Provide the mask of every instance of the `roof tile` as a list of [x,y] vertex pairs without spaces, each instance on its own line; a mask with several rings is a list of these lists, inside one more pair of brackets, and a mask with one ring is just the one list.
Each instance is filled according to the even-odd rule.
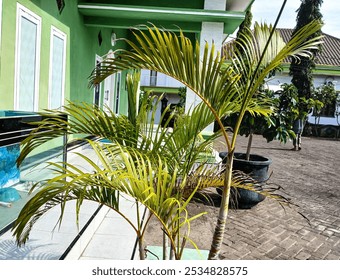
[[[315,61],[316,65],[336,66],[340,66],[340,39],[327,34],[322,32],[323,38],[323,42],[321,50],[316,56]],[[283,28],[277,28],[277,29],[280,33],[284,41],[287,42],[289,41],[293,32],[293,29]]]

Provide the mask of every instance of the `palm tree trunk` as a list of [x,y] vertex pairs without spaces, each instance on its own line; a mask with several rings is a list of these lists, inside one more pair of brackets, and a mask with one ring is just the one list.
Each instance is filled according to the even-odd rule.
[[168,253],[169,247],[168,236],[166,235],[164,231],[163,232],[163,260],[168,260],[169,258],[169,251]]
[[248,140],[246,155],[246,160],[249,161],[250,159],[250,153],[252,144],[253,134],[255,132],[251,131],[248,137],[249,137]]
[[173,248],[172,244],[170,247],[170,255],[169,260],[175,260],[176,259],[175,248]]
[[139,200],[135,200],[136,204],[136,208],[137,226],[138,230],[137,231],[137,237],[138,241],[139,253],[140,260],[145,260],[145,255],[143,238],[143,234],[141,233],[143,224],[143,217],[141,220],[140,211],[140,205],[138,201]]
[[208,258],[210,260],[214,260],[219,259],[219,255],[221,248],[222,243],[225,230],[226,221],[228,214],[231,183],[232,175],[232,169],[233,163],[234,149],[228,153],[227,158],[227,163],[225,172],[224,185],[219,213],[217,220],[217,222],[214,233],[212,242],[211,247]]
[[144,246],[143,237],[139,236],[137,236],[138,240],[139,254],[140,260],[145,260],[145,255]]

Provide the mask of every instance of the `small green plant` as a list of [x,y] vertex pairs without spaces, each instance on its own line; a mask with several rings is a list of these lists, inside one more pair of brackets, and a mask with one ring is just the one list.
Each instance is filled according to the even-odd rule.
[[312,112],[316,119],[320,117],[323,108],[326,104],[335,103],[336,93],[331,90],[332,86],[320,87],[313,91],[313,93],[311,97],[307,99],[304,97],[299,97],[297,88],[292,84],[283,84],[280,91],[277,92],[274,98],[277,104],[275,112],[272,119],[275,125],[271,126],[265,133],[267,139],[279,139],[280,141],[285,143],[289,140],[293,140],[296,136],[293,130],[294,120],[301,119],[305,124],[308,117]]

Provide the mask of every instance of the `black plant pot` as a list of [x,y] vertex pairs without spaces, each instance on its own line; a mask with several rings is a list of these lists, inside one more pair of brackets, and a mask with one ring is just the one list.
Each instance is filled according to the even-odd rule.
[[[260,183],[264,182],[268,179],[269,175],[268,174],[269,166],[272,162],[271,159],[259,155],[251,154],[250,157],[250,161],[246,160],[246,154],[242,153],[235,153],[233,163],[233,169],[242,171],[251,176],[255,180]],[[231,198],[232,206],[241,209],[249,209],[256,205],[265,199],[265,197],[259,193],[244,189],[237,188],[231,188]],[[227,152],[219,153],[220,158],[224,161],[226,160]],[[217,190],[221,194],[222,190]]]

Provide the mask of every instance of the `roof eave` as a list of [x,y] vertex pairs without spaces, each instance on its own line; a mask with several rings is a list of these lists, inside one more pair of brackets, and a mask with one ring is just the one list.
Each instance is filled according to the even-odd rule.
[[[314,71],[313,69],[313,74],[327,75],[336,76],[340,76],[340,66],[324,65],[316,64]],[[290,63],[283,63],[282,65],[283,71],[281,72],[288,73],[289,71]]]
[[[167,8],[159,7],[134,6],[128,5],[104,4],[80,3],[78,7],[79,12],[84,16],[85,24],[93,26],[114,26],[123,28],[127,28],[127,22],[130,22],[129,27],[139,24],[144,24],[148,22],[156,22],[163,23],[168,26],[172,25],[172,29],[178,30],[178,28],[185,29],[186,26],[192,26],[189,28],[191,32],[200,32],[201,27],[199,23],[206,22],[220,22],[224,23],[224,34],[232,34],[244,19],[245,13],[238,11],[227,11],[211,10]],[[122,20],[123,22],[120,26],[119,21]]]

